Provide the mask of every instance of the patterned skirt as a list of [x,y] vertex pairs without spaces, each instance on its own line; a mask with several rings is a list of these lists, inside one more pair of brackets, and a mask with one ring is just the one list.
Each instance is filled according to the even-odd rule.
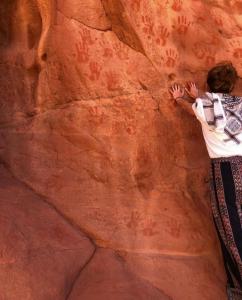
[[227,289],[229,299],[238,300],[242,300],[242,156],[231,156],[233,157],[221,158],[212,158],[211,161],[210,183],[211,195],[211,202],[214,221],[220,242],[223,255],[225,268],[228,280]]

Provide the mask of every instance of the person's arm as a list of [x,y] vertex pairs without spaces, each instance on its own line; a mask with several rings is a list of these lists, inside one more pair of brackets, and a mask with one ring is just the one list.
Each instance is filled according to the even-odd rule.
[[192,108],[192,104],[194,104],[188,101],[190,100],[183,98],[178,98],[176,101],[182,108],[190,114],[194,116],[194,112]]

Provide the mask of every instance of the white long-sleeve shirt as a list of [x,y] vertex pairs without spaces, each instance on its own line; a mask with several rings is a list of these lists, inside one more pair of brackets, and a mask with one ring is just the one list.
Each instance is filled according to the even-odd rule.
[[[219,126],[213,128],[209,126],[206,120],[203,106],[203,102],[202,98],[197,98],[195,102],[192,104],[192,108],[197,118],[200,122],[202,127],[203,136],[205,141],[208,153],[210,158],[225,157],[235,156],[238,155],[242,156],[242,137],[242,133],[236,136],[241,142],[240,144],[239,144],[232,140],[228,141],[223,141],[228,138],[227,134],[223,131],[226,124],[226,118],[221,120]],[[219,101],[223,101],[221,94],[213,94],[218,96]],[[218,105],[222,105],[219,102]]]

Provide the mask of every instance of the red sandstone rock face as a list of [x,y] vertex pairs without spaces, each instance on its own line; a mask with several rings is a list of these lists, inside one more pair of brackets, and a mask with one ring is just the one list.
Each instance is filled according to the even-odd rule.
[[13,178],[1,164],[0,169],[1,178],[0,189],[1,194],[0,211],[1,209],[0,218],[1,231],[0,242],[0,263],[1,267],[0,276],[0,283],[1,299],[7,300],[32,299],[66,299],[71,292],[76,279],[81,271],[93,256],[95,252],[95,248],[91,241],[71,226],[41,197]]
[[[146,299],[163,299],[186,300],[190,299],[203,300],[225,299],[225,277],[217,239],[215,235],[209,204],[208,181],[208,159],[197,120],[183,111],[171,101],[167,89],[174,82],[196,81],[202,90],[207,70],[215,63],[227,59],[231,60],[241,74],[241,30],[242,22],[240,1],[185,1],[179,0],[157,1],[135,0],[129,1],[69,0],[61,1],[25,0],[5,1],[0,3],[1,25],[0,37],[1,69],[0,94],[1,158],[15,176],[41,195],[65,217],[92,239],[96,246],[118,251],[121,261],[110,251],[98,250],[91,263],[77,280],[78,284],[69,298],[76,299],[82,295],[83,299],[105,299],[114,292],[115,281],[110,274],[124,268],[117,279],[119,285],[115,292],[115,298],[121,297],[123,291],[131,290],[129,299],[142,299],[141,293],[146,290]],[[100,293],[99,275],[90,275],[93,270],[103,273],[103,284],[108,291]],[[26,290],[35,284],[33,280],[26,283]],[[68,259],[64,262],[55,262],[61,266],[68,263]],[[22,251],[21,245],[17,245],[16,251]],[[73,275],[64,270],[69,279]],[[65,283],[58,280],[58,287]],[[45,221],[50,219],[47,211]],[[37,299],[48,299],[41,296]]]
[[82,299],[98,300],[99,299],[108,299],[110,298],[120,300],[129,300],[138,299],[145,300],[149,299],[156,300],[167,300],[172,299],[163,293],[163,291],[156,288],[147,280],[140,279],[140,277],[130,272],[126,265],[126,263],[122,256],[110,250],[99,249],[95,254],[89,265],[85,268],[79,277],[69,299],[71,300]]

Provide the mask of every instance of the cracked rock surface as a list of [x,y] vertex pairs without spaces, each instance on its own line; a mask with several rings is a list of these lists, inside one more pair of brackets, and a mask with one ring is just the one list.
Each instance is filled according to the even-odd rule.
[[226,282],[220,250],[211,215],[208,186],[209,161],[197,120],[185,112],[170,99],[168,88],[172,83],[194,80],[203,92],[207,69],[221,60],[232,60],[241,75],[242,48],[241,43],[242,13],[241,1],[125,0],[1,0],[0,7],[0,139],[1,180],[0,220],[2,229],[0,260],[3,266],[0,270],[0,290],[4,300],[43,300],[80,299],[85,300],[113,298],[121,299],[226,300],[225,289]]
[[0,174],[1,178],[0,185],[1,198],[0,205],[0,224],[1,228],[0,243],[0,283],[1,299],[8,300],[33,299],[49,300],[58,299],[67,299],[81,270],[85,267],[95,251],[95,247],[89,239],[65,220],[52,206],[48,204],[44,198],[36,194],[25,185],[14,178],[5,167],[1,163],[0,168]]

